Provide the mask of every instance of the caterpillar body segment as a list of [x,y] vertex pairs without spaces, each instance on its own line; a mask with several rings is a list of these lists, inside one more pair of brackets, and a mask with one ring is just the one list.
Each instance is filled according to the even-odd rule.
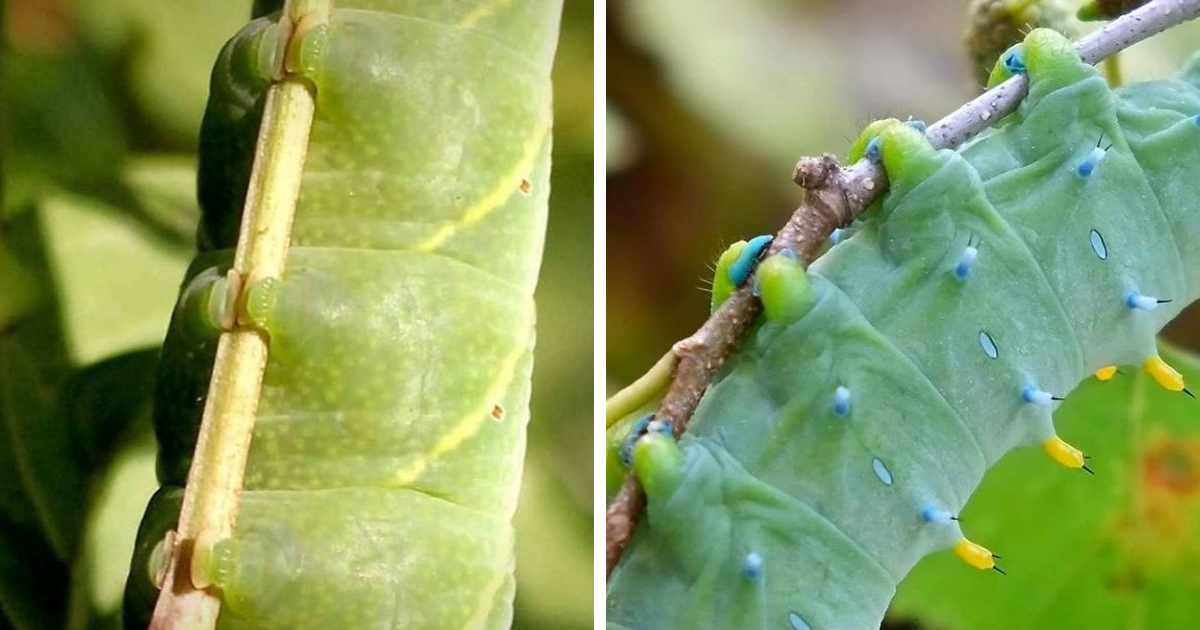
[[[684,472],[678,484],[648,488],[646,516],[608,583],[608,627],[633,630],[734,627],[827,630],[877,628],[898,581],[925,555],[950,549],[971,566],[999,571],[993,553],[967,540],[956,518],[990,465],[1015,446],[1040,446],[1056,463],[1090,472],[1083,453],[1056,436],[1051,416],[1061,399],[1086,377],[1112,378],[1117,366],[1144,366],[1169,389],[1183,389],[1157,361],[1154,334],[1198,295],[1200,225],[1195,182],[1200,181],[1200,161],[1155,153],[1150,143],[1192,156],[1200,145],[1200,95],[1190,70],[1176,80],[1149,82],[1112,92],[1094,69],[1081,62],[1068,41],[1053,32],[1037,30],[1017,49],[1031,92],[1016,112],[958,151],[934,150],[918,130],[893,120],[873,124],[854,147],[860,158],[874,144],[891,185],[851,237],[841,240],[803,274],[813,302],[797,316],[772,318],[773,306],[725,363],[678,444]],[[1154,310],[1128,307],[1129,292],[1156,297]],[[1076,168],[1099,146],[1107,148],[1086,177]],[[750,552],[760,559],[754,581],[743,575]],[[969,274],[957,272],[970,248]],[[1147,111],[1158,102],[1168,111]]]
[[731,272],[735,263],[740,260],[747,247],[747,242],[742,239],[730,245],[720,256],[716,264],[712,283],[710,311],[715,311],[738,287],[733,278]]
[[[557,0],[486,0],[436,3],[401,0],[339,0],[324,26],[310,30],[280,53],[277,14],[256,18],[227,44],[216,65],[200,143],[201,253],[188,278],[223,274],[232,259],[265,91],[279,63],[312,83],[316,110],[284,275],[249,285],[236,319],[269,337],[269,357],[233,537],[198,551],[193,573],[222,597],[219,629],[250,630],[509,628],[514,590],[512,526],[524,452],[535,319],[532,296],[540,260],[549,192],[550,74],[561,3]],[[143,629],[155,594],[149,559],[171,526],[191,460],[216,346],[216,334],[194,324],[197,307],[181,303],[165,343],[155,406],[162,486],[143,522],[127,588],[125,627]]]

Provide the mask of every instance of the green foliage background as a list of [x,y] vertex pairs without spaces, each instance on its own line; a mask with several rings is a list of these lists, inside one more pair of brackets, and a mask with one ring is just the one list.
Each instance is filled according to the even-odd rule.
[[[875,118],[911,116],[932,122],[978,93],[963,39],[968,19],[968,0],[709,0],[615,0],[609,3],[607,54],[607,376],[612,392],[649,368],[673,342],[693,332],[708,315],[707,283],[714,261],[729,242],[779,229],[802,197],[789,177],[797,157],[825,153],[844,154],[863,127]],[[963,516],[966,533],[1002,555],[1007,578],[973,571],[947,553],[924,560],[902,586],[887,626],[956,630],[1000,628],[1190,628],[1200,613],[1200,586],[1194,576],[1200,509],[1189,481],[1200,473],[1200,406],[1190,399],[1157,391],[1131,367],[1114,382],[1084,384],[1055,416],[1065,439],[1095,455],[1096,477],[1061,470],[1038,450],[1017,451],[991,470]],[[1168,76],[1199,46],[1200,24],[1190,23],[1121,54],[1126,81]],[[1200,349],[1200,310],[1193,305],[1165,334],[1184,348]],[[1200,377],[1193,361],[1175,354],[1171,358],[1196,384]]]
[[[248,19],[251,1],[163,0],[4,0],[4,42],[0,54],[0,434],[0,630],[113,629],[138,521],[155,484],[148,402],[157,354],[186,264],[194,251],[196,142],[212,64],[221,45]],[[518,592],[515,628],[523,630],[588,628],[592,617],[591,345],[579,343],[578,324],[592,319],[592,3],[585,0],[567,0],[555,73],[555,138],[550,221],[538,294],[539,327],[526,475],[517,520]]]

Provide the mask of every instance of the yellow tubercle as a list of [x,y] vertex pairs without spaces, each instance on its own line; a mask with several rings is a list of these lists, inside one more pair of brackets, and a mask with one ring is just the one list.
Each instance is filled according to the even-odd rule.
[[1093,374],[1099,381],[1108,381],[1117,373],[1117,366],[1113,365],[1102,367]]
[[1083,468],[1085,464],[1085,457],[1081,451],[1067,443],[1057,436],[1054,436],[1043,442],[1043,448],[1055,461],[1069,468]]
[[962,537],[953,548],[954,553],[962,560],[972,567],[983,570],[989,570],[995,568],[994,555],[989,550]]
[[1164,388],[1171,391],[1184,391],[1185,387],[1183,377],[1160,357],[1156,355],[1147,359],[1144,364],[1145,370]]

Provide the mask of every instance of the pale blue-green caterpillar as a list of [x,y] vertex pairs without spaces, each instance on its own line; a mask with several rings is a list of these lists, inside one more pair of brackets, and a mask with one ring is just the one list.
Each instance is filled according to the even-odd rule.
[[[759,265],[756,280],[765,314],[725,364],[678,443],[652,431],[633,448],[633,466],[647,493],[647,512],[608,584],[607,617],[610,629],[655,630],[707,629],[864,630],[878,627],[897,584],[923,556],[946,548],[979,569],[997,569],[992,553],[965,538],[956,517],[991,465],[1014,446],[1040,445],[1063,466],[1087,470],[1086,456],[1056,435],[1051,416],[1058,401],[1089,375],[1109,379],[1118,365],[1141,365],[1166,388],[1186,392],[1181,377],[1158,357],[1154,334],[1200,293],[1200,56],[1175,79],[1141,83],[1113,92],[1062,35],[1037,29],[998,62],[992,83],[1018,72],[1028,73],[1030,93],[1015,113],[957,151],[934,150],[915,126],[887,120],[870,126],[851,153],[852,161],[865,155],[882,163],[891,188],[844,237],[806,271],[788,255],[770,256]],[[720,278],[749,246],[742,243],[721,258],[713,300],[726,297],[737,278]]]
[[[540,260],[549,190],[551,68],[562,0],[338,0],[326,24],[302,34],[287,61],[315,87],[316,110],[284,276],[250,286],[244,317],[269,334],[269,359],[233,535],[198,560],[222,601],[218,627],[227,630],[382,630],[505,629],[511,623],[514,588],[512,518],[521,476],[534,332],[533,292]],[[214,68],[200,151],[201,253],[191,268],[164,347],[155,402],[161,488],[146,510],[129,578],[125,606],[126,628],[143,630],[154,600],[165,535],[175,522],[197,434],[219,327],[231,319],[222,276],[234,247],[266,89],[281,59],[277,12],[253,20],[225,46]],[[260,14],[281,3],[259,2]]]

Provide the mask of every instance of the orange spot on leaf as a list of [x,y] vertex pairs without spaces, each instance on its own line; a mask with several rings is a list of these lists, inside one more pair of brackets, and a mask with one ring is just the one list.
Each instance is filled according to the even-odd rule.
[[1148,452],[1144,460],[1144,475],[1147,484],[1153,487],[1167,490],[1180,495],[1190,495],[1200,488],[1200,444],[1193,440],[1185,441],[1163,441]]

